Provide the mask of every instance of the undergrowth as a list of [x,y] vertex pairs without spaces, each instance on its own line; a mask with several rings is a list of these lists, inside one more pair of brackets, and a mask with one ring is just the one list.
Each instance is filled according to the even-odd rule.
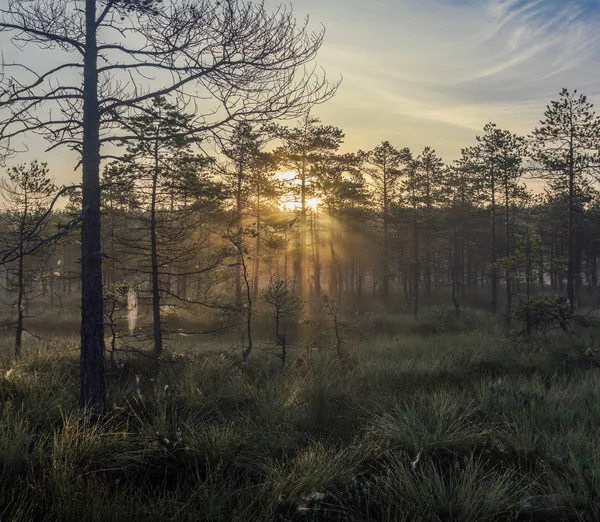
[[0,520],[183,521],[393,520],[421,521],[600,520],[600,372],[585,363],[586,343],[559,337],[531,342],[508,338],[490,328],[423,337],[419,335],[373,338],[345,351],[341,358],[332,353],[304,352],[281,371],[278,362],[259,352],[243,365],[238,353],[193,351],[165,358],[158,372],[146,359],[121,358],[109,375],[108,414],[95,426],[77,408],[78,362],[72,344],[58,340],[16,362],[4,360],[0,378]]

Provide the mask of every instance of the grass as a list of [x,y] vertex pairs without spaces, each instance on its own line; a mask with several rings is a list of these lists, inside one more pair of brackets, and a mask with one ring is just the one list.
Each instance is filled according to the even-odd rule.
[[591,521],[600,520],[600,372],[582,364],[586,341],[555,338],[526,344],[507,337],[493,327],[478,327],[423,336],[417,330],[407,335],[368,338],[347,351],[341,359],[330,352],[301,352],[282,373],[277,360],[257,350],[247,365],[225,350],[205,351],[188,346],[185,352],[165,359],[158,374],[144,359],[121,358],[109,377],[109,414],[95,427],[76,407],[78,365],[75,339],[55,339],[50,343],[33,344],[21,362],[4,359],[0,368],[0,521],[123,521],[293,521],[357,520],[372,521],[467,521],[572,520]]

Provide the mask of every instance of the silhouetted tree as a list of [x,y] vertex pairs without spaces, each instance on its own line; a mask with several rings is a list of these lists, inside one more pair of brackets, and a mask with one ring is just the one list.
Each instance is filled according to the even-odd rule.
[[[105,407],[104,359],[104,330],[100,204],[100,164],[103,146],[135,135],[117,130],[126,117],[144,108],[146,101],[160,95],[176,98],[178,106],[195,107],[194,130],[215,132],[225,124],[234,120],[265,121],[284,116],[296,117],[309,107],[334,95],[336,88],[304,66],[312,62],[322,43],[323,33],[308,32],[306,24],[297,24],[291,9],[268,12],[263,5],[237,0],[86,0],[83,4],[78,0],[7,0],[0,8],[0,32],[7,33],[19,47],[35,47],[55,53],[56,63],[46,68],[42,59],[35,64],[5,63],[0,81],[0,150],[3,157],[13,153],[15,139],[30,133],[42,134],[49,142],[51,148],[65,145],[80,153],[82,169],[82,239],[81,243],[82,293],[81,356],[81,405],[92,409],[96,417]],[[198,102],[203,96],[213,101],[208,105]]]
[[557,101],[553,101],[547,106],[543,119],[530,137],[531,155],[540,168],[539,175],[542,179],[547,179],[562,186],[567,194],[568,218],[567,294],[572,311],[575,306],[575,286],[577,257],[578,253],[576,241],[579,211],[576,207],[576,199],[578,188],[587,183],[590,177],[596,173],[600,163],[600,120],[593,111],[593,104],[588,101],[586,96],[563,88]]
[[163,353],[163,329],[161,317],[161,300],[164,293],[186,300],[185,284],[179,286],[182,292],[168,288],[167,280],[184,278],[200,272],[205,267],[190,268],[198,263],[198,257],[204,238],[199,234],[198,209],[201,199],[204,210],[207,202],[218,203],[220,188],[207,178],[206,168],[211,159],[194,153],[193,147],[201,141],[197,134],[185,131],[191,129],[192,117],[179,111],[162,97],[155,97],[141,114],[125,120],[127,127],[138,139],[126,139],[127,152],[116,166],[124,170],[125,179],[132,179],[138,212],[136,225],[130,229],[131,235],[128,241],[120,241],[135,254],[135,271],[149,274],[152,299],[154,354],[157,359]]
[[271,132],[282,142],[282,146],[274,152],[281,166],[294,172],[296,176],[290,181],[298,183],[291,188],[298,190],[300,198],[300,217],[299,224],[300,228],[299,249],[299,270],[300,292],[301,297],[305,302],[309,302],[308,228],[308,208],[307,201],[314,187],[315,166],[325,158],[338,150],[344,139],[344,133],[337,127],[320,125],[320,120],[307,113],[296,127],[292,128],[276,125],[271,128]]
[[382,254],[381,261],[381,296],[386,303],[389,298],[390,272],[390,246],[389,229],[392,201],[397,195],[398,187],[401,176],[405,173],[405,169],[409,166],[412,159],[410,151],[406,148],[399,150],[394,147],[388,142],[384,141],[373,150],[365,154],[366,172],[379,207],[383,228]]
[[15,356],[20,357],[21,353],[26,303],[28,299],[28,290],[32,285],[34,277],[38,276],[45,259],[39,259],[40,249],[36,253],[35,261],[26,266],[26,254],[31,244],[37,244],[50,224],[49,216],[45,213],[56,190],[56,186],[49,175],[47,164],[34,161],[29,164],[22,164],[9,168],[6,172],[6,177],[0,180],[0,194],[5,202],[5,210],[3,216],[5,223],[5,231],[1,238],[6,245],[18,244],[18,255],[12,288],[17,295],[16,302],[17,318],[15,324]]

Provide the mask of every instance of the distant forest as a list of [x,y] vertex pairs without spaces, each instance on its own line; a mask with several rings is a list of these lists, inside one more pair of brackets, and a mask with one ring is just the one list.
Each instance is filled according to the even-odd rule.
[[[572,309],[582,301],[596,302],[600,251],[600,201],[596,184],[600,158],[600,121],[585,96],[565,90],[548,107],[538,126],[525,138],[489,123],[454,163],[445,163],[430,146],[417,153],[385,141],[372,150],[340,154],[345,132],[308,114],[294,126],[238,124],[224,141],[216,158],[200,152],[202,137],[184,137],[191,120],[163,97],[156,97],[144,116],[131,119],[126,125],[141,139],[128,141],[121,157],[105,165],[102,176],[102,232],[104,296],[127,313],[126,299],[133,289],[142,306],[146,303],[154,312],[135,326],[153,329],[155,352],[162,352],[162,334],[225,331],[244,318],[243,324],[278,282],[285,282],[285,292],[303,299],[305,315],[323,295],[344,307],[364,311],[383,307],[419,315],[421,309],[435,304],[451,308],[459,318],[462,306],[476,306],[503,315],[508,323],[541,296],[554,299]],[[74,229],[82,208],[79,189],[68,190],[68,207],[42,215],[55,191],[46,165],[36,162],[11,168],[1,188],[8,205],[2,216],[2,239],[7,247],[18,243],[25,250],[42,236],[61,235],[60,240],[3,266],[4,302],[24,309],[39,295],[50,296],[53,310],[60,309],[63,298],[78,290],[80,279],[78,233],[63,234],[65,222]],[[188,317],[187,326],[165,328],[163,316],[175,313]]]

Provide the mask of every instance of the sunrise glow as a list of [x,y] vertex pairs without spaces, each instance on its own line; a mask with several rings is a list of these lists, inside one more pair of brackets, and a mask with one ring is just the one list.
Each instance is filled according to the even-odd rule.
[[[296,212],[301,210],[302,206],[297,194],[291,189],[281,197],[279,206],[281,210],[285,211]],[[298,186],[301,182],[296,171],[285,171],[277,174],[276,177],[281,180],[292,186]],[[322,203],[321,197],[311,197],[306,199],[306,204],[307,210],[314,212],[318,212]],[[307,181],[306,186],[310,185],[310,181]]]
[[[301,202],[298,200],[291,200],[283,198],[280,205],[280,208],[285,211],[293,211],[293,212],[301,210]],[[322,203],[321,198],[315,197],[306,199],[306,206],[308,211],[314,212],[318,212],[320,209]]]

